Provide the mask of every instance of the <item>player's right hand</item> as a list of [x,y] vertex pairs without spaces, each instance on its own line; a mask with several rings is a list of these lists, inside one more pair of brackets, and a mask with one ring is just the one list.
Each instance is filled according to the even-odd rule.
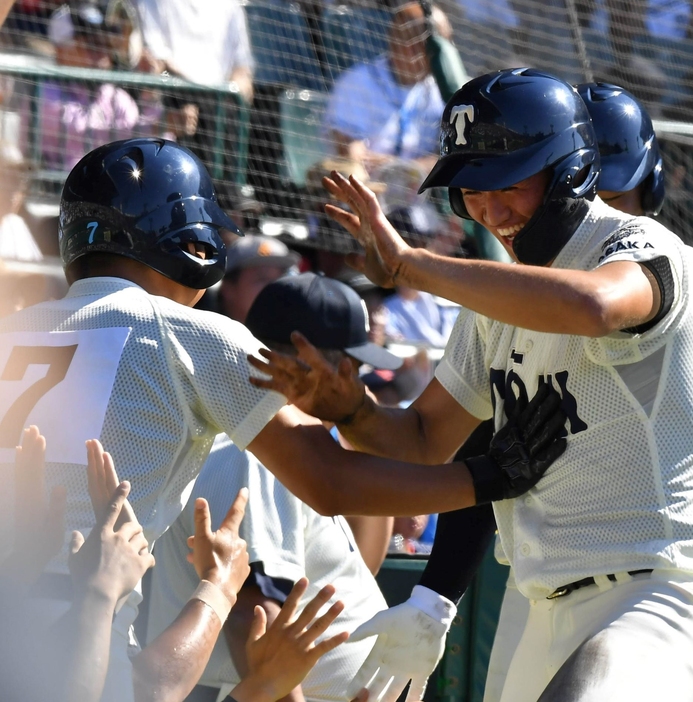
[[237,594],[250,572],[248,555],[246,542],[239,536],[239,528],[244,515],[248,497],[248,489],[242,487],[217,531],[211,531],[211,517],[208,502],[203,498],[196,498],[194,514],[195,534],[189,537],[187,542],[192,551],[187,557],[188,561],[193,564],[200,579],[208,580],[219,587],[232,605],[236,602]]
[[347,696],[352,699],[364,688],[368,690],[369,698],[381,702],[395,702],[408,682],[412,680],[406,700],[410,702],[422,699],[428,679],[444,652],[445,638],[456,612],[456,607],[453,602],[426,587],[417,585],[406,602],[378,613],[356,629],[350,637],[350,642],[359,641],[372,636],[378,637],[371,652],[355,676],[347,691]]
[[349,360],[344,358],[337,368],[329,363],[316,347],[311,344],[301,333],[295,331],[290,338],[299,353],[297,357],[264,349],[260,351],[265,361],[249,356],[248,360],[251,365],[270,378],[264,378],[251,376],[250,381],[255,386],[276,391],[286,396],[289,403],[294,405],[304,412],[321,420],[338,423],[357,412],[366,401],[366,392],[365,385],[355,374]]

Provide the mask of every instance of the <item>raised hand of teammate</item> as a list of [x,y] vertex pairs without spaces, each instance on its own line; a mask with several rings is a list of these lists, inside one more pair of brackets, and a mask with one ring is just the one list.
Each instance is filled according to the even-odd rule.
[[466,459],[465,462],[473,479],[477,504],[517,497],[536,485],[549,467],[566,450],[565,425],[567,417],[561,408],[561,395],[547,383],[542,383],[529,404],[524,398],[518,399],[507,423],[495,434],[485,455]]
[[[336,592],[332,585],[325,586],[304,608],[297,617],[296,612],[301,598],[307,589],[308,583],[307,578],[301,578],[294,586],[275,620],[267,630],[266,614],[262,607],[257,606],[246,647],[249,672],[230,694],[239,702],[271,702],[287,695],[301,683],[320,657],[347,640],[348,632],[342,632],[317,644],[315,642],[343,610],[344,604],[338,600],[322,616],[317,617],[319,611]],[[358,699],[366,699],[363,695]]]
[[347,230],[365,249],[365,258],[352,254],[347,257],[347,263],[366,275],[371,281],[382,287],[395,287],[402,262],[402,255],[410,248],[386,218],[374,192],[352,175],[348,179],[333,170],[329,177],[323,177],[323,185],[333,197],[350,207],[351,212],[329,203],[325,205],[325,211],[328,216]]
[[217,531],[211,531],[211,517],[208,502],[203,498],[197,498],[194,511],[195,535],[188,537],[188,545],[193,551],[187,555],[188,561],[192,563],[201,580],[206,580],[219,587],[232,605],[236,602],[237,594],[250,572],[246,543],[238,534],[240,525],[244,515],[248,497],[247,488],[242,488],[238,494]]
[[130,484],[124,480],[116,488],[106,509],[101,511],[87,539],[77,530],[72,533],[68,563],[76,598],[85,593],[96,593],[102,596],[115,607],[118,600],[129,595],[147,570],[154,565],[154,558],[149,551],[142,527],[136,520],[119,520],[130,491]]
[[[94,513],[98,520],[104,517],[104,513],[109,509],[114,493],[120,483],[111,454],[105,451],[98,439],[86,440],[87,458],[87,469],[88,489]],[[125,500],[116,527],[127,521],[138,521],[130,502]]]
[[51,558],[59,552],[63,544],[66,492],[64,486],[53,487],[47,504],[45,498],[45,455],[46,443],[38,428],[33,425],[22,432],[22,445],[16,447],[15,462],[14,542],[11,554],[2,564],[3,586],[25,587],[37,579]]
[[350,641],[359,641],[372,636],[378,637],[373,648],[354,678],[347,691],[347,695],[353,699],[361,689],[367,689],[370,697],[385,702],[395,702],[408,682],[412,680],[406,702],[423,699],[427,680],[443,654],[446,635],[456,611],[455,603],[425,587],[417,585],[406,602],[381,612],[359,626],[351,635]]
[[286,396],[289,403],[294,405],[306,413],[325,421],[340,422],[354,414],[366,402],[366,392],[365,385],[354,373],[349,359],[343,359],[337,368],[328,362],[318,349],[314,346],[300,332],[293,332],[291,339],[298,352],[298,357],[265,349],[259,350],[265,361],[249,356],[248,362],[270,378],[251,376],[249,381],[255,386],[276,391]]

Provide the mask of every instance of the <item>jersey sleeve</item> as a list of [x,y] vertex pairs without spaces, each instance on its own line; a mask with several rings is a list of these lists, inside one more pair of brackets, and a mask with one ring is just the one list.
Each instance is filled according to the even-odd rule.
[[265,347],[241,324],[215,313],[195,311],[194,324],[172,322],[172,342],[177,346],[176,355],[186,368],[187,382],[193,389],[193,410],[200,415],[215,429],[215,433],[226,433],[240,450],[244,450],[247,446],[285,403],[287,399],[278,393],[254,387],[249,381],[251,375],[257,376],[262,375],[250,365],[247,359],[248,355],[259,356],[258,350]]
[[640,217],[630,221],[620,228],[602,244],[596,268],[620,261],[633,261],[658,272],[656,276],[666,307],[661,317],[651,326],[645,326],[641,332],[637,329],[619,331],[604,337],[585,339],[586,351],[593,361],[602,364],[620,364],[636,362],[656,351],[670,339],[670,332],[678,327],[686,308],[685,281],[687,277],[690,257],[682,243],[676,236],[649,218]]
[[493,414],[489,385],[489,372],[485,361],[486,347],[486,327],[488,320],[463,308],[459,313],[446,347],[444,355],[435,372],[436,378],[458,403],[474,416],[483,420],[490,419]]

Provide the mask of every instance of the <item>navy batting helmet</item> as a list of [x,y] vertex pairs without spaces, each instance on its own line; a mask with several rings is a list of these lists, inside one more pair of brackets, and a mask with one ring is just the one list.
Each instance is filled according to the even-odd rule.
[[[501,190],[549,168],[553,175],[546,193],[544,204],[513,241],[513,248],[520,261],[542,265],[551,261],[574,232],[586,208],[578,205],[575,200],[593,197],[599,172],[599,155],[596,138],[586,106],[573,86],[554,76],[531,68],[515,68],[483,75],[468,82],[448,101],[442,117],[440,158],[420,188],[447,187],[453,211],[461,217],[469,218],[460,189]],[[569,225],[556,227],[556,217],[565,224],[568,218]],[[553,219],[553,229],[549,232],[548,219]]]
[[[83,256],[97,252],[111,253],[137,260],[176,282],[194,289],[207,288],[220,280],[225,272],[226,249],[220,234],[222,229],[241,235],[240,231],[218,205],[212,181],[204,165],[192,152],[170,141],[152,138],[136,138],[112,143],[97,148],[81,159],[68,176],[63,189],[60,207],[59,239],[62,261],[65,268]],[[199,258],[188,251],[188,243],[204,246],[205,258]]]
[[644,214],[655,215],[661,209],[665,194],[663,164],[651,119],[643,107],[633,95],[621,87],[606,83],[587,83],[576,86],[578,91],[585,103],[591,116],[597,137],[601,160],[601,170],[597,189],[616,192],[627,192],[642,184],[641,201]]

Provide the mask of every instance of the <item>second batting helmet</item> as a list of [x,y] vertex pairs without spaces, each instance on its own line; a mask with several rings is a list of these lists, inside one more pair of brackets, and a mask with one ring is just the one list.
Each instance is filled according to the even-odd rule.
[[633,95],[621,87],[606,83],[587,83],[576,86],[588,109],[596,133],[601,159],[601,170],[597,189],[616,192],[627,192],[642,184],[641,201],[644,214],[655,215],[661,209],[665,194],[663,163],[651,119],[643,107]]
[[[136,138],[110,143],[95,149],[80,160],[68,176],[63,189],[60,207],[59,237],[61,258],[65,268],[87,254],[99,252],[111,253],[137,260],[176,282],[194,289],[207,288],[222,279],[225,269],[226,249],[219,230],[242,233],[218,205],[212,181],[204,165],[192,152],[170,141],[152,138]],[[204,246],[205,258],[199,258],[188,251],[188,243]]]
[[[551,261],[574,232],[580,217],[575,217],[575,200],[593,197],[599,172],[599,156],[595,134],[586,107],[574,87],[555,76],[530,68],[515,68],[487,74],[467,82],[448,102],[442,116],[440,158],[420,188],[447,187],[453,211],[461,217],[469,218],[460,189],[498,190],[511,186],[544,170],[551,169],[552,177],[546,193],[544,204],[513,241],[513,248],[520,261],[542,265]],[[548,225],[546,207],[551,204],[552,229]],[[559,220],[567,221],[560,212],[568,212],[569,223],[561,229]]]

